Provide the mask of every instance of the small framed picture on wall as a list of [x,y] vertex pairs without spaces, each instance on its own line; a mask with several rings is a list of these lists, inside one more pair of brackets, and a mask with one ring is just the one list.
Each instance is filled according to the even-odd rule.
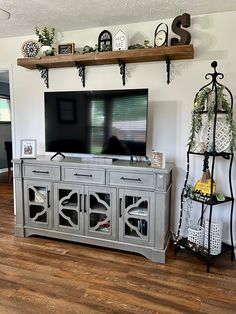
[[37,145],[37,141],[34,139],[22,139],[21,142],[21,158],[36,158]]

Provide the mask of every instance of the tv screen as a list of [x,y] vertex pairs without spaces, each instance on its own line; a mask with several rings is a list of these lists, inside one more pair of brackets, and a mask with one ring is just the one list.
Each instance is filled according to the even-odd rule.
[[45,92],[45,143],[47,152],[57,152],[101,155],[123,155],[146,156],[146,141],[148,94],[148,89],[131,89],[129,90],[82,91],[49,92]]

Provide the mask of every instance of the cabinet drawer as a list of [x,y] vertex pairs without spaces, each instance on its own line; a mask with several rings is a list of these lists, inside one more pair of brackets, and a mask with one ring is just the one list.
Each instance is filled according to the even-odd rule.
[[123,187],[127,186],[147,188],[155,188],[155,175],[152,173],[137,173],[125,171],[110,171],[109,173],[108,184],[112,185],[123,186]]
[[65,181],[70,181],[84,183],[86,183],[105,184],[105,169],[95,169],[97,170],[87,168],[67,167],[62,167],[62,180]]
[[30,164],[29,165],[25,164],[27,165],[23,165],[23,174],[24,178],[32,178],[49,179],[60,180],[60,167],[58,166],[53,166],[41,165],[43,166]]

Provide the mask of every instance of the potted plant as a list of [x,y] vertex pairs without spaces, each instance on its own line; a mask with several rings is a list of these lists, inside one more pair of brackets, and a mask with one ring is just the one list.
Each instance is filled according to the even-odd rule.
[[52,55],[54,54],[52,46],[53,43],[55,38],[55,28],[48,29],[50,28],[46,27],[47,26],[43,27],[41,31],[40,31],[38,27],[35,28],[35,32],[38,37],[38,42],[42,44],[41,49],[43,55]]

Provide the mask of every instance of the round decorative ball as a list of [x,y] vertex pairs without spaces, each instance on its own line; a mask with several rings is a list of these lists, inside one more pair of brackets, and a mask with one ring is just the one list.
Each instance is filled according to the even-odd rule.
[[29,40],[25,42],[24,42],[21,49],[22,53],[24,57],[36,57],[38,54],[40,50],[40,45],[37,41],[33,40]]

